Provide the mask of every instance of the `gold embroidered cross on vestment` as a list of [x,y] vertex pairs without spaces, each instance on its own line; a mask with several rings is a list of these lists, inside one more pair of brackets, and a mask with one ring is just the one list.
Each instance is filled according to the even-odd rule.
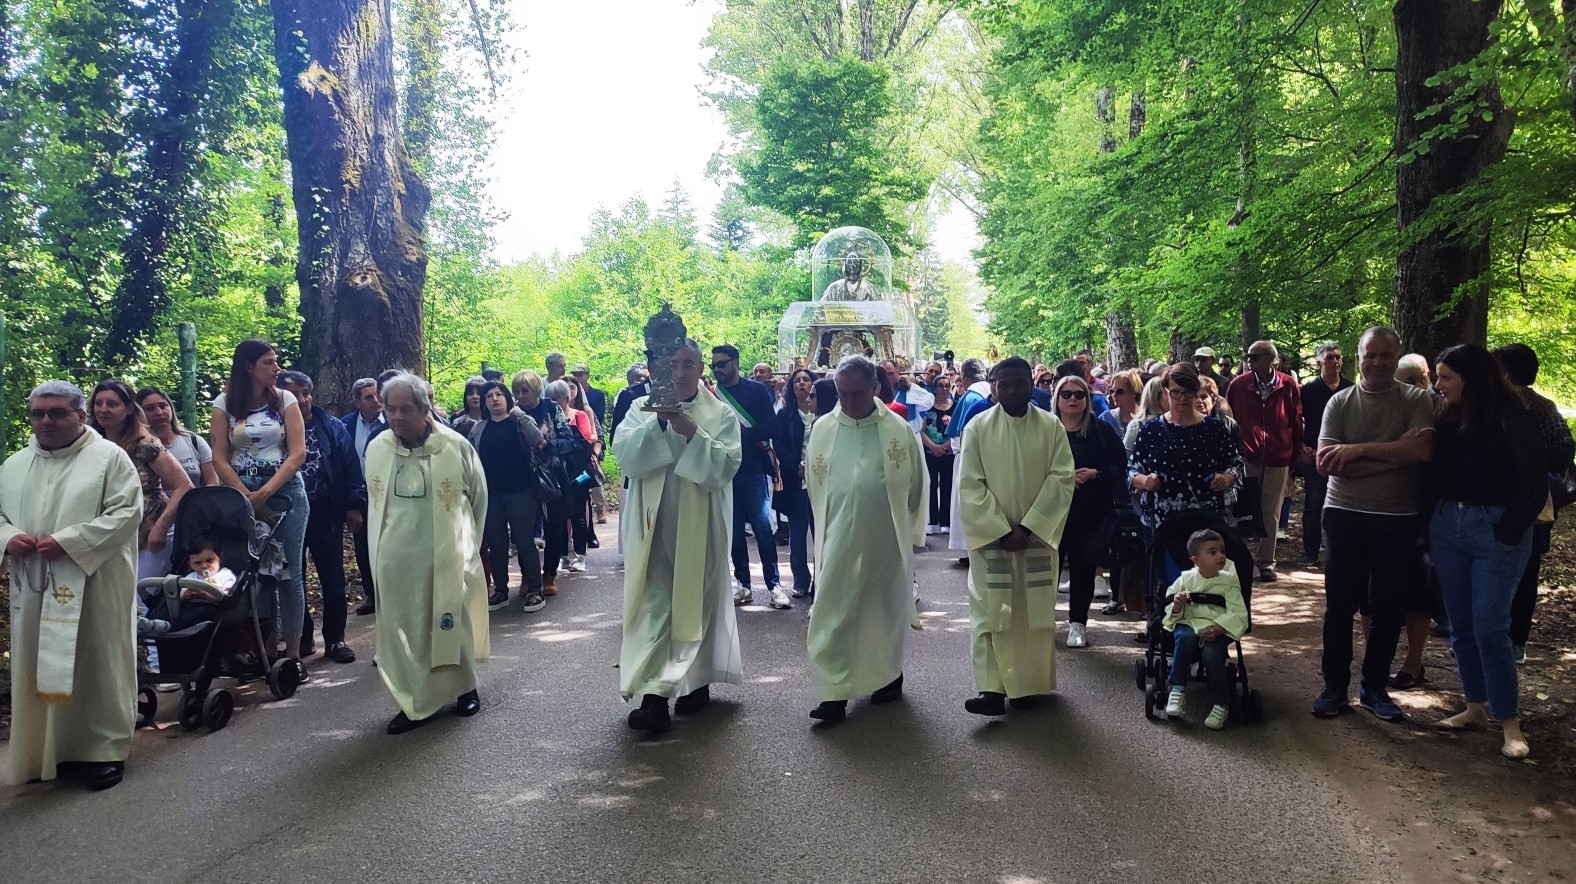
[[817,455],[815,462],[811,470],[818,485],[824,485],[829,468],[824,455]]

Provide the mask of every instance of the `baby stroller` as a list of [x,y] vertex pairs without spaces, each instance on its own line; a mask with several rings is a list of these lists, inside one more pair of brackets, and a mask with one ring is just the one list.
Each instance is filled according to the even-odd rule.
[[[179,702],[179,723],[189,731],[205,725],[211,732],[224,728],[232,716],[235,696],[228,688],[209,691],[216,677],[236,678],[239,684],[251,678],[265,678],[273,697],[283,700],[293,696],[300,682],[295,662],[283,656],[269,664],[274,655],[265,637],[272,634],[273,617],[271,601],[276,580],[264,560],[278,557],[272,538],[275,527],[255,519],[250,501],[240,491],[223,485],[193,488],[182,497],[174,522],[174,538],[170,548],[169,576],[138,581],[137,591],[145,600],[162,594],[170,614],[179,613],[181,590],[193,590],[218,604],[218,618],[162,635],[138,638],[139,642],[157,648],[162,672],[139,672],[138,727],[150,726],[157,712],[156,683],[180,683],[183,689]],[[213,540],[225,565],[237,575],[235,586],[226,598],[205,581],[178,576],[188,572],[186,548],[198,536]],[[277,512],[287,511],[291,503],[285,496],[275,496],[268,505]]]
[[[1156,530],[1148,552],[1150,614],[1147,623],[1148,640],[1144,659],[1133,662],[1136,685],[1144,694],[1144,710],[1147,718],[1155,719],[1157,708],[1164,709],[1168,698],[1173,635],[1161,625],[1166,613],[1165,593],[1176,575],[1192,566],[1186,547],[1188,538],[1196,531],[1210,529],[1220,534],[1225,543],[1227,557],[1238,575],[1251,624],[1251,601],[1253,556],[1237,531],[1217,512],[1199,510],[1169,514]],[[1241,642],[1239,638],[1232,643],[1233,655],[1227,661],[1228,678],[1233,685],[1231,718],[1240,721],[1257,721],[1262,719],[1263,705],[1261,692],[1250,687]],[[1198,670],[1190,674],[1189,681],[1204,681],[1201,660]]]

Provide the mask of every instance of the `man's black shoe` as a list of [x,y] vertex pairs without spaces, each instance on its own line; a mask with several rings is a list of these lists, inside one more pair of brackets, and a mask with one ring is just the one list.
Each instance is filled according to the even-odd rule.
[[375,613],[376,607],[372,601],[367,601],[360,605],[355,611],[356,615],[361,616],[369,615]]
[[456,703],[455,714],[460,717],[468,717],[473,716],[481,710],[481,704],[478,691],[474,689],[459,696]]
[[978,696],[965,700],[965,708],[969,713],[986,716],[1000,716],[1005,714],[1005,694],[993,692],[981,692]]
[[846,720],[847,710],[847,701],[824,701],[809,713],[810,717],[826,725],[833,725]]
[[870,700],[874,704],[880,704],[893,702],[901,697],[903,685],[903,675],[901,674],[891,683],[873,693]]
[[690,693],[678,698],[674,703],[673,712],[680,715],[692,714],[698,712],[710,703],[709,686],[703,686]]
[[1015,709],[1027,709],[1039,707],[1042,703],[1044,698],[1037,695],[1032,695],[1021,697],[1013,698],[1008,701],[1010,706]]
[[647,693],[643,698],[641,707],[631,712],[627,719],[628,727],[653,735],[665,732],[671,728],[671,719],[666,698]]
[[339,664],[347,664],[355,662],[356,657],[354,651],[344,642],[337,642],[328,646],[324,654],[325,658]]
[[122,781],[124,770],[124,762],[92,763],[85,770],[85,777],[86,783],[91,791],[99,791],[111,788]]
[[388,724],[386,730],[389,735],[399,735],[420,727],[430,722],[430,718],[415,720],[408,718],[401,710]]

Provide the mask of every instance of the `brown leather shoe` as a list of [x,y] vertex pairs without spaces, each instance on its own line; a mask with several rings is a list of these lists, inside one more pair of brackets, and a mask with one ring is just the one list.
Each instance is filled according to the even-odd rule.
[[544,596],[556,596],[558,593],[556,575],[550,576],[544,575],[543,579],[542,592]]

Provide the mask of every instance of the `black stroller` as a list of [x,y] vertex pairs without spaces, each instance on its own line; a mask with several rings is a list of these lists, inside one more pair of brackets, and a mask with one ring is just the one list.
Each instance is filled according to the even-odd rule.
[[[181,683],[183,691],[179,701],[179,723],[189,731],[205,725],[211,732],[225,727],[233,714],[235,696],[228,688],[210,689],[214,678],[265,679],[275,699],[291,698],[300,684],[294,661],[277,655],[265,637],[273,633],[272,597],[276,579],[264,565],[271,551],[278,557],[272,538],[275,527],[255,519],[250,501],[238,490],[223,486],[194,487],[182,498],[174,520],[174,539],[170,549],[169,577],[139,580],[137,593],[146,600],[162,594],[170,614],[179,613],[181,591],[189,589],[217,602],[218,618],[154,637],[139,637],[139,642],[158,648],[161,672],[139,672],[138,727],[150,726],[157,712],[156,683]],[[186,572],[186,545],[199,536],[214,540],[224,561],[238,577],[232,591],[225,597],[204,581],[178,576]],[[269,507],[282,514],[291,506],[288,497],[275,496]]]
[[[1166,610],[1165,593],[1170,586],[1168,563],[1180,571],[1192,567],[1186,548],[1188,538],[1196,531],[1210,529],[1220,534],[1225,542],[1227,558],[1232,562],[1240,581],[1251,624],[1251,603],[1253,556],[1239,533],[1217,512],[1199,510],[1174,513],[1165,517],[1156,531],[1148,552],[1150,613],[1147,626],[1148,640],[1144,659],[1133,662],[1136,685],[1144,694],[1144,710],[1147,718],[1155,718],[1157,709],[1165,709],[1168,694],[1173,637],[1162,625]],[[1228,677],[1233,686],[1231,718],[1240,721],[1257,721],[1262,719],[1263,705],[1261,692],[1250,687],[1241,642],[1239,638],[1232,643],[1233,655],[1227,662]],[[1198,682],[1204,679],[1201,665],[1189,678]]]

